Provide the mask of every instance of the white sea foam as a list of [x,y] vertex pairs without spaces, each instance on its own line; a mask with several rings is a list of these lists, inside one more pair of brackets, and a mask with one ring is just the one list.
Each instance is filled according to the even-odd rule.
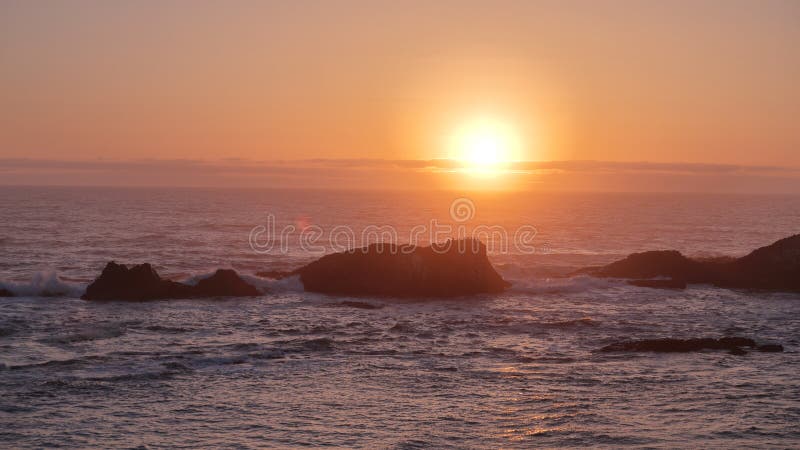
[[265,278],[249,275],[240,275],[245,281],[263,292],[303,292],[304,288],[299,275],[288,276],[281,279],[273,279]]
[[86,284],[61,280],[56,272],[52,271],[35,272],[30,282],[22,282],[0,281],[0,288],[5,289],[11,292],[16,296],[45,297],[71,297],[78,298],[85,292]]
[[582,275],[573,277],[563,278],[549,278],[518,280],[509,280],[512,284],[511,291],[514,292],[539,294],[544,293],[574,293],[583,292],[595,289],[607,289],[626,285],[623,280],[596,278]]

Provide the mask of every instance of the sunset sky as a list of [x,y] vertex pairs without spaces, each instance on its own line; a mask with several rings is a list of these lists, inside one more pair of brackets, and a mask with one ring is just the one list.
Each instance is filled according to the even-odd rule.
[[[109,184],[164,185],[167,172],[178,185],[401,187],[405,186],[452,187],[471,175],[476,185],[613,190],[712,190],[800,192],[800,2],[794,1],[487,1],[385,2],[367,1],[229,2],[207,1],[5,1],[0,4],[0,184]],[[453,174],[451,165],[434,160],[468,158],[474,146],[501,151],[504,174]]]

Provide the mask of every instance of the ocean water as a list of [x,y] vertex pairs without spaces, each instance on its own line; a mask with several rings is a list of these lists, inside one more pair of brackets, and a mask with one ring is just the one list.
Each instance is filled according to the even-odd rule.
[[[577,268],[605,263],[639,250],[676,249],[693,256],[736,256],[800,231],[800,197],[727,195],[338,192],[255,190],[54,188],[2,187],[0,191],[0,284],[19,296],[0,299],[0,446],[9,448],[68,447],[238,447],[498,448],[567,446],[636,447],[800,447],[800,295],[726,290],[698,285],[679,291],[636,288],[619,281],[567,276]],[[421,226],[420,244],[430,241],[433,221],[457,234],[485,224],[507,234],[492,237],[490,259],[513,287],[503,294],[444,300],[423,299],[337,298],[304,292],[298,279],[273,280],[256,277],[255,272],[296,268],[343,243],[330,232],[345,227],[357,238],[344,242],[356,246],[368,226],[390,226],[404,242]],[[131,303],[82,301],[77,297],[110,259],[122,263],[152,262],[162,276],[180,280],[196,278],[222,266],[235,269],[267,292],[261,297]],[[599,354],[595,350],[618,339],[718,336],[739,335],[785,345],[785,353]],[[274,230],[295,229],[273,250],[251,245],[252,230],[274,219]],[[524,249],[511,242],[516,230],[537,230]],[[373,304],[377,309],[342,307],[343,299]],[[450,213],[454,201],[470,207],[466,217]],[[312,246],[301,239],[319,233]]]

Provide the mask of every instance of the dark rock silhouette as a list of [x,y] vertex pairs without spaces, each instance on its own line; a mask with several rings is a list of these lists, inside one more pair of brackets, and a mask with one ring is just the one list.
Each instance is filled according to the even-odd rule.
[[783,352],[783,347],[778,344],[757,345],[753,339],[738,337],[724,337],[719,339],[709,338],[675,339],[671,338],[636,340],[618,342],[601,348],[599,352],[653,352],[664,353],[693,352],[707,350],[727,350],[734,354],[747,354],[742,347],[746,347],[765,352]]
[[609,264],[594,271],[593,275],[604,277],[645,279],[659,277],[669,277],[679,279],[687,279],[704,270],[700,263],[687,258],[677,251],[649,251],[640,253],[634,253],[623,259]]
[[[719,287],[787,291],[800,291],[800,234],[777,241],[769,246],[762,247],[741,258],[736,259],[698,260],[688,258],[676,251],[651,251],[632,254],[623,259],[604,266],[588,268],[575,272],[600,277],[625,278],[639,279],[634,284],[640,286],[646,285],[643,279],[662,277],[670,277],[677,287],[683,283],[708,283]],[[666,283],[662,280],[648,280],[652,287],[665,287]]]
[[81,298],[87,300],[117,300],[140,301],[163,299],[176,299],[230,296],[253,296],[261,294],[256,288],[246,283],[233,270],[219,270],[212,276],[202,280],[194,286],[163,279],[156,272],[149,263],[137,265],[130,268],[112,261],[108,263],[99,277],[87,287],[86,292]]
[[262,293],[253,286],[243,281],[235,271],[228,269],[219,269],[210,277],[200,280],[194,288],[195,293],[205,296],[257,296]]
[[478,240],[464,239],[450,241],[428,247],[420,247],[411,245],[375,244],[358,249],[327,255],[297,270],[306,291],[338,295],[404,297],[451,297],[485,293],[498,293],[510,286],[495,270],[487,258],[485,245]]
[[10,291],[4,288],[0,288],[0,297],[13,297],[16,295]]
[[161,279],[149,263],[137,265],[130,268],[112,261],[107,264],[98,278],[88,286],[82,298],[89,300],[149,300],[165,298],[190,298],[191,287],[180,283]]
[[777,241],[770,245],[755,250],[749,254],[732,262],[719,273],[717,284],[728,287],[800,291],[800,234]]

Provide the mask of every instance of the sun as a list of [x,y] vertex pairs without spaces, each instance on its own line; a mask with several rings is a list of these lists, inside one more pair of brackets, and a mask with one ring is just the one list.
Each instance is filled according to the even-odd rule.
[[487,170],[494,170],[518,159],[520,146],[518,135],[512,126],[500,120],[483,118],[466,122],[457,128],[451,137],[449,154],[450,158],[464,163],[469,168]]

